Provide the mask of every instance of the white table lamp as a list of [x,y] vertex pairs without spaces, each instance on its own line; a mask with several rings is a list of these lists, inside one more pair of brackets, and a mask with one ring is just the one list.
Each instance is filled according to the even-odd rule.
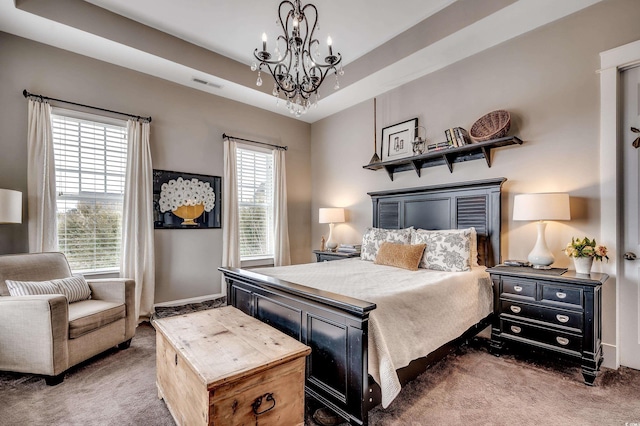
[[336,249],[338,245],[337,242],[332,240],[332,235],[334,223],[340,223],[345,222],[344,208],[319,208],[319,223],[329,223],[329,230],[330,228],[329,236],[326,242],[326,248],[332,251]]
[[0,189],[0,223],[4,224],[13,223],[22,223],[22,193],[19,191],[4,189]]
[[569,195],[565,193],[538,193],[536,194],[518,194],[514,198],[513,220],[518,221],[538,221],[537,226],[537,240],[535,246],[528,256],[528,261],[532,264],[535,269],[550,269],[550,265],[554,262],[554,256],[547,246],[545,236],[546,223],[543,220],[570,220],[570,210]]

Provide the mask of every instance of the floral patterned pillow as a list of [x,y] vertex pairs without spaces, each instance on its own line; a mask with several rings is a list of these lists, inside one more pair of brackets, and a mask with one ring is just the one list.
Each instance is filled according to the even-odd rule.
[[470,268],[471,246],[471,235],[472,233],[470,229],[455,230],[423,230],[419,229],[412,231],[411,244],[426,244],[426,248],[419,266],[421,268],[452,272],[468,271]]
[[375,261],[379,247],[384,241],[400,244],[410,244],[411,240],[411,232],[414,228],[396,229],[385,229],[368,227],[363,236],[361,258],[363,260]]

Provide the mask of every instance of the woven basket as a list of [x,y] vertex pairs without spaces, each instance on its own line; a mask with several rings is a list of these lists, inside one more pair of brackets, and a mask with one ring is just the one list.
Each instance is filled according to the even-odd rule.
[[504,137],[508,132],[510,128],[510,114],[508,111],[500,110],[496,110],[485,115],[476,121],[471,128],[469,134],[472,139],[477,142],[481,142]]

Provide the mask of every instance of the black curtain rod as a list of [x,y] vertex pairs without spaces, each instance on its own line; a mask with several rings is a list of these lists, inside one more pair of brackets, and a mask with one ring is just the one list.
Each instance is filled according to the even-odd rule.
[[48,97],[31,93],[26,90],[23,90],[23,95],[26,99],[30,96],[38,98],[43,101],[48,100],[69,104],[81,107],[112,113],[126,116],[140,120],[146,120],[149,122],[153,121],[151,117],[145,117],[112,110],[102,108],[83,104],[73,102],[59,99]]
[[277,149],[284,150],[288,150],[288,146],[283,146],[271,144],[264,142],[255,141],[247,139],[240,138],[228,135],[224,133],[223,134],[223,138],[225,138],[237,140],[244,141],[257,144],[269,146]]

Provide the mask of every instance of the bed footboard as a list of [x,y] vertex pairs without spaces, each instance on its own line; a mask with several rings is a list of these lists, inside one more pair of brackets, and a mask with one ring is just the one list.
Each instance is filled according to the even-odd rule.
[[367,371],[368,331],[368,314],[377,306],[372,303],[287,282],[246,270],[222,267],[220,271],[224,274],[227,285],[227,303],[272,326],[311,347],[311,354],[307,357],[305,390],[307,395],[326,405],[353,424],[366,425],[369,405],[369,381]]

